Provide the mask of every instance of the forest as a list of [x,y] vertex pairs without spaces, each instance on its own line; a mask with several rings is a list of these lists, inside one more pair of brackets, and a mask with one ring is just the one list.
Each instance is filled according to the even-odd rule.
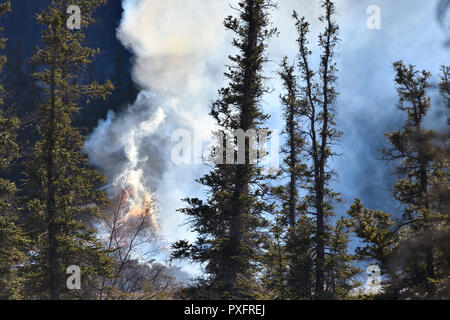
[[[340,25],[345,14],[336,0],[317,0],[318,13],[305,15],[304,1],[289,9],[289,26],[294,32],[293,51],[278,46],[284,57],[276,61],[272,58],[274,43],[286,27],[278,28],[274,16],[284,0],[216,0],[229,11],[216,10],[211,3],[197,13],[181,5],[182,0],[122,2],[123,16],[110,25],[103,19],[113,0],[40,0],[29,20],[37,38],[26,44],[8,27],[0,29],[0,300],[447,300],[450,296],[450,196],[449,171],[450,77],[448,27],[450,0],[435,1],[435,21],[448,32],[447,43],[438,44],[444,61],[428,61],[438,73],[402,58],[390,61],[391,82],[374,89],[380,100],[374,102],[379,112],[397,114],[387,130],[377,138],[376,151],[366,154],[359,171],[349,163],[347,169],[361,172],[354,184],[367,185],[382,171],[387,195],[379,206],[366,193],[349,197],[337,182],[345,174],[336,163],[347,156],[342,140],[348,135],[367,135],[366,144],[372,143],[368,132],[380,124],[368,116],[358,132],[342,124],[342,97],[358,97],[366,79],[354,79],[356,89],[344,93],[340,81],[347,65],[342,63],[347,28]],[[173,133],[185,125],[204,131],[211,141],[200,169],[181,156],[182,168],[175,170],[172,158],[188,151],[173,149]],[[15,1],[0,1],[0,26],[13,23],[7,19],[24,8]],[[172,28],[178,15],[194,23],[206,23],[193,34]],[[362,13],[368,29],[380,29],[378,7],[373,5],[369,15]],[[264,146],[274,145],[279,140],[278,168],[268,168],[264,158],[275,157]],[[137,39],[149,25],[152,18],[161,29],[151,33],[152,40]],[[95,44],[107,30],[122,45]],[[129,21],[138,9],[152,14]],[[228,46],[224,55],[214,45],[225,40]],[[394,92],[396,101],[385,103],[388,94],[387,86]],[[279,128],[272,121],[274,108],[280,116]],[[376,185],[368,193],[381,193],[384,186]],[[189,189],[180,192],[175,185],[189,183]],[[163,4],[178,12],[172,17]],[[189,108],[192,100],[203,106]],[[174,41],[166,34],[175,31]],[[371,167],[375,160],[382,169]],[[270,85],[274,78],[281,86]],[[365,117],[364,101],[360,117]],[[177,48],[173,57],[166,53]],[[214,77],[204,76],[211,69]],[[371,78],[370,68],[364,77]]]

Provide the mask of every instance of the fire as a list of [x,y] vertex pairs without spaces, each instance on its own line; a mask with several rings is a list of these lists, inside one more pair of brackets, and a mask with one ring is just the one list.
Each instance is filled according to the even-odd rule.
[[[141,221],[145,220],[145,223],[149,224],[153,230],[157,230],[158,228],[157,222],[152,200],[146,200],[143,205],[135,205],[131,207],[128,211],[125,216],[125,222],[137,221]],[[148,195],[149,199],[151,197]]]
[[112,199],[108,210],[112,219],[117,221],[116,226],[121,225],[126,230],[142,224],[144,229],[149,229],[152,231],[158,230],[158,225],[156,216],[155,199],[151,193],[142,191],[142,188],[137,188],[131,184],[127,184],[121,187],[121,191],[117,193]]

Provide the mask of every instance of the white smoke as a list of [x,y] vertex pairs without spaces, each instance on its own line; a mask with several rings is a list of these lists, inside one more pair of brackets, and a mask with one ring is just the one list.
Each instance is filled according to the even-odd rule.
[[123,0],[124,14],[117,33],[119,40],[135,54],[135,60],[133,75],[136,83],[146,90],[152,91],[161,99],[165,101],[163,108],[170,109],[182,120],[183,125],[196,127],[206,131],[211,128],[211,120],[208,115],[209,102],[214,98],[217,88],[217,80],[222,77],[223,67],[216,61],[224,61],[225,53],[217,48],[223,48],[226,42],[226,38],[222,22],[228,5],[226,1],[170,0],[161,1],[141,0]]
[[156,132],[164,121],[166,116],[163,110],[159,108],[154,112],[150,109],[146,107],[148,97],[143,93],[141,93],[134,105],[129,108],[123,115],[117,115],[110,111],[106,120],[102,120],[85,145],[85,149],[89,156],[90,163],[103,169],[107,174],[112,186],[111,190],[113,193],[122,188],[132,189],[132,196],[130,200],[134,206],[143,208],[151,191],[145,178],[142,165],[148,161],[148,156],[140,153],[146,138]]
[[[145,192],[155,186],[159,210],[159,235],[169,244],[181,239],[192,239],[193,235],[184,225],[184,217],[175,210],[184,206],[182,199],[188,196],[202,196],[197,186],[193,187],[194,180],[202,174],[203,166],[175,166],[170,159],[172,146],[171,135],[176,129],[185,129],[206,134],[212,131],[214,124],[209,114],[210,105],[223,82],[227,53],[224,49],[231,40],[226,37],[222,21],[229,7],[227,1],[169,0],[160,1],[140,0],[122,0],[124,11],[121,23],[117,31],[117,37],[134,55],[133,77],[136,84],[143,88],[134,104],[128,107],[126,111],[119,114],[110,113],[106,120],[102,121],[90,137],[85,147],[91,163],[101,168],[105,172],[109,182],[115,190],[125,179],[137,192],[135,202],[144,199]],[[159,248],[167,248],[158,253],[158,259],[163,260],[169,258],[168,245],[156,244]],[[195,267],[191,272],[197,272]]]

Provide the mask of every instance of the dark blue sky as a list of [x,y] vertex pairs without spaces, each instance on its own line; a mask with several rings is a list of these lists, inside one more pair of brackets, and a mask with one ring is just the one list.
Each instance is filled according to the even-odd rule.
[[[98,24],[90,27],[87,33],[87,40],[89,46],[102,49],[102,53],[97,59],[95,66],[98,73],[103,72],[107,75],[112,71],[113,62],[119,48],[127,61],[131,58],[131,54],[121,44],[117,39],[115,31],[120,22],[122,12],[121,1],[117,0],[110,0],[107,5],[99,8],[96,13]],[[36,23],[35,15],[49,4],[47,0],[15,0],[11,2],[12,10],[4,19],[3,23],[4,27],[4,34],[11,46],[16,47],[18,41],[21,41],[23,52],[25,57],[29,57],[36,46],[39,45],[41,28]]]

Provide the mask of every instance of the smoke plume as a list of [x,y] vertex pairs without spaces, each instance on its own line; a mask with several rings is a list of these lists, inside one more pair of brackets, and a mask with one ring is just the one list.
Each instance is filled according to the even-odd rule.
[[193,182],[205,168],[201,166],[175,166],[171,160],[171,150],[175,142],[171,142],[171,134],[178,129],[186,129],[191,132],[211,133],[214,124],[209,116],[209,106],[223,80],[224,63],[227,53],[223,48],[229,41],[225,35],[222,20],[229,7],[227,2],[221,1],[173,0],[158,1],[138,0],[122,0],[124,13],[116,35],[126,47],[134,53],[133,76],[135,83],[143,89],[138,96],[137,101],[124,112],[117,114],[110,112],[106,120],[101,121],[87,142],[85,148],[89,155],[90,162],[99,167],[106,173],[110,186],[109,190],[119,190],[124,181],[139,192],[133,192],[134,202],[143,203],[151,190],[155,189],[158,208],[159,235],[162,241],[157,245],[158,259],[165,260],[169,257],[168,244],[180,239],[192,239],[193,235],[183,225],[185,220],[176,210],[183,206],[182,199],[189,195],[202,195]]

